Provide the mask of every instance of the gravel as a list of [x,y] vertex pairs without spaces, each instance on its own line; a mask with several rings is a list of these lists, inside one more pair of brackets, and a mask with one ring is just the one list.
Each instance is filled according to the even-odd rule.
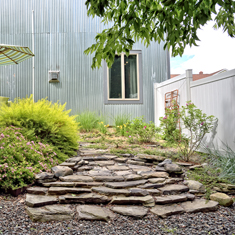
[[[235,207],[234,205],[228,208],[224,207],[221,207],[215,212],[190,214],[185,214],[170,216],[165,219],[161,219],[149,213],[147,216],[140,220],[136,220],[132,218],[119,215],[112,221],[108,223],[99,221],[82,221],[77,219],[75,214],[74,219],[69,221],[56,222],[35,223],[31,221],[25,211],[25,203],[24,205],[25,195],[20,195],[17,197],[13,197],[2,194],[0,196],[0,234],[20,234],[24,235],[29,234],[45,235],[50,234],[67,234],[96,235],[100,234],[105,235],[128,235],[141,234],[145,235],[150,234],[152,235],[157,234],[178,234],[182,235],[187,234],[187,235],[198,234],[202,235],[205,234],[218,234],[235,235]],[[71,206],[75,209],[76,205]]]

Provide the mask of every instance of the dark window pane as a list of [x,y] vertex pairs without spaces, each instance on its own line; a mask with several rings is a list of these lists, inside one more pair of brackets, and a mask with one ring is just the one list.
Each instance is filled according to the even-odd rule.
[[138,98],[138,90],[137,71],[137,66],[136,55],[130,55],[128,56],[130,57],[124,56],[124,62],[125,80],[125,98]]
[[122,93],[121,76],[121,56],[115,55],[115,59],[113,64],[111,68],[109,70],[109,98],[122,98]]

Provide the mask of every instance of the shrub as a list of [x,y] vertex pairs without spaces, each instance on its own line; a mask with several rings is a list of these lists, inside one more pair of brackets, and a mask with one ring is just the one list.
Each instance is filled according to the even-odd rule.
[[39,172],[44,171],[50,172],[50,168],[65,160],[66,159],[61,158],[60,160],[58,156],[55,152],[53,146],[43,143],[39,141],[30,141],[20,132],[24,129],[11,126],[10,127],[0,128],[0,157],[0,188],[6,189],[17,189],[32,183],[35,178],[35,173]]
[[220,150],[217,149],[213,146],[212,148],[204,147],[205,152],[208,154],[211,161],[211,163],[215,168],[220,169],[220,173],[219,177],[225,179],[226,179],[232,183],[235,183],[235,151],[231,149],[228,145],[222,142],[222,149]]
[[75,120],[75,116],[69,116],[70,110],[65,110],[65,105],[67,104],[62,105],[57,102],[53,104],[46,99],[42,99],[34,103],[32,96],[29,98],[21,99],[17,99],[12,103],[10,107],[5,105],[1,106],[0,111],[0,126],[10,126],[23,127],[24,134],[31,140],[36,140],[36,137],[50,144],[54,145],[59,153],[70,155],[74,155],[76,150],[78,149],[78,125]]
[[86,111],[77,115],[76,120],[79,124],[80,126],[80,130],[84,132],[89,132],[97,128],[98,126],[98,122],[102,122],[101,117],[100,117],[94,112]]
[[107,129],[109,126],[109,124],[105,125],[104,124],[103,122],[98,122],[98,124],[97,128],[102,134],[106,134],[108,130]]
[[129,130],[130,131],[129,136],[137,138],[138,141],[141,142],[151,142],[152,139],[156,133],[157,132],[160,130],[159,128],[155,127],[155,124],[151,122],[149,124],[145,122],[143,117],[137,117],[132,121],[130,125]]
[[184,160],[189,161],[189,160],[191,156],[199,146],[201,143],[206,133],[210,133],[214,125],[215,120],[216,120],[213,115],[209,116],[208,116],[199,109],[197,109],[195,105],[189,101],[186,104],[186,106],[182,106],[182,108],[180,112],[180,116],[182,120],[183,124],[183,128],[187,129],[189,132],[189,136],[188,134],[187,138],[182,138],[178,145],[180,149],[180,151]]
[[161,123],[160,126],[163,130],[163,137],[162,135],[163,140],[165,140],[170,143],[174,143],[175,141],[179,141],[181,136],[180,131],[180,129],[177,129],[177,125],[179,121],[180,115],[178,108],[178,106],[175,101],[175,103],[173,103],[173,108],[171,109],[167,108],[165,111],[165,115],[164,117],[160,117],[159,119]]

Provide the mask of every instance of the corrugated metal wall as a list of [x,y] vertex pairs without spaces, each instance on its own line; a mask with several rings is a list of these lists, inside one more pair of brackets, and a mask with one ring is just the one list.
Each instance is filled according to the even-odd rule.
[[[83,53],[85,49],[92,45],[97,32],[102,31],[105,26],[100,23],[100,18],[95,18],[87,17],[86,12],[85,0],[0,0],[0,26],[1,30],[0,37],[0,43],[18,45],[32,47],[32,10],[34,10],[35,54],[35,100],[47,97],[54,102],[59,101],[63,103],[67,102],[67,109],[72,109],[73,114],[86,110],[95,111],[104,114],[110,118],[121,113],[129,113],[133,117],[144,115],[147,121],[154,120],[153,89],[153,82],[161,82],[167,79],[167,52],[163,51],[163,44],[159,45],[153,42],[147,49],[140,43],[135,44],[133,49],[142,50],[143,72],[143,97],[144,103],[141,105],[104,105],[103,82],[103,69],[91,69],[92,56],[87,56]],[[23,97],[32,94],[32,58],[18,65],[0,67],[0,95],[9,97],[12,100],[17,97]],[[48,70],[60,70],[60,83],[54,84],[48,82]]]

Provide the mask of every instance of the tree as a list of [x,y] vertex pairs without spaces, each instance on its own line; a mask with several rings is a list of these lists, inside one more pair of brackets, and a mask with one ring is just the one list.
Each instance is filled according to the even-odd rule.
[[119,53],[124,52],[128,55],[133,46],[134,42],[140,40],[148,47],[151,41],[164,42],[164,49],[171,49],[173,56],[182,55],[186,45],[197,45],[198,38],[197,33],[198,29],[212,19],[213,12],[215,15],[215,28],[223,27],[224,32],[228,33],[231,37],[235,37],[235,25],[234,21],[235,7],[235,1],[231,0],[86,0],[86,4],[88,11],[88,16],[96,16],[101,17],[103,23],[113,22],[113,27],[104,30],[95,37],[95,42],[92,46],[85,50],[86,54],[95,53],[92,64],[92,68],[100,67],[103,58],[110,68],[114,60],[115,53]]

